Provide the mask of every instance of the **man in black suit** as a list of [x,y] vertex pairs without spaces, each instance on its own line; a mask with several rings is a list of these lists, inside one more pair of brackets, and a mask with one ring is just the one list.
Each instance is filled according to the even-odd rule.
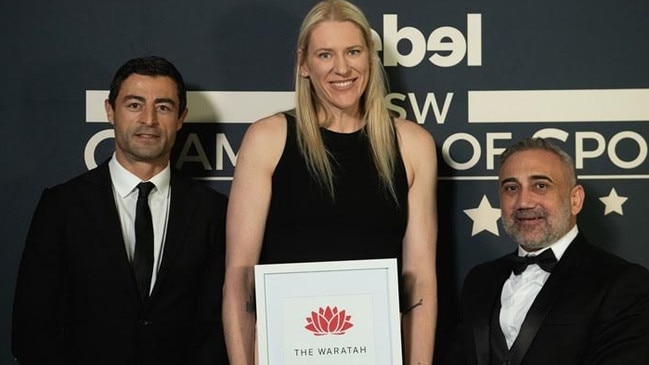
[[224,224],[226,204],[225,196],[171,170],[169,161],[171,148],[186,116],[186,89],[181,75],[171,63],[158,56],[130,60],[116,72],[105,106],[108,118],[115,130],[115,151],[111,159],[98,167],[63,184],[44,191],[33,218],[19,270],[13,313],[12,350],[20,364],[108,364],[112,365],[137,364],[223,364],[226,360],[220,320],[220,307],[224,258]]
[[508,148],[501,157],[499,188],[502,219],[505,230],[519,245],[516,253],[476,266],[466,277],[462,292],[461,319],[457,338],[449,358],[449,364],[521,364],[528,365],[625,364],[649,364],[649,270],[591,246],[577,228],[576,221],[585,197],[584,189],[577,182],[572,160],[566,153],[543,139],[526,139]]

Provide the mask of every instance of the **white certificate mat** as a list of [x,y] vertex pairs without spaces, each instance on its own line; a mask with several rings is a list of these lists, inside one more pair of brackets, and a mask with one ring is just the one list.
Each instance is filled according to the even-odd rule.
[[397,272],[396,259],[345,261],[259,265],[255,265],[255,276],[259,365],[328,365],[332,364],[347,365],[402,365]]

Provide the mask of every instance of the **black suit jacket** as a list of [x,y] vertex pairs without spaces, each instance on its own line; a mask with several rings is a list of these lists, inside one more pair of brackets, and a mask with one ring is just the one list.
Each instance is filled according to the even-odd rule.
[[148,303],[144,304],[139,298],[135,279],[128,260],[112,189],[108,163],[56,187],[44,191],[33,218],[22,257],[15,293],[12,336],[12,351],[21,364],[114,364],[224,364],[226,360],[220,317],[221,296],[224,267],[224,228],[226,196],[171,171],[171,196],[163,255],[157,278]]
[[[524,319],[519,335],[512,346],[512,364],[536,365],[619,364],[649,364],[649,271],[643,267],[626,261],[590,245],[580,233],[570,245],[553,271]],[[467,275],[462,292],[461,319],[457,337],[447,363],[458,364],[487,365],[490,361],[490,321],[495,306],[499,306],[500,296],[503,284],[512,271],[507,259],[503,258],[477,266]]]

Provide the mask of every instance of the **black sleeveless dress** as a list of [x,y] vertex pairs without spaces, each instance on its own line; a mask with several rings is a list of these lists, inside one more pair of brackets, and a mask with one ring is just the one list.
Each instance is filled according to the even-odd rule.
[[349,134],[337,133],[321,128],[321,133],[333,166],[335,195],[334,199],[312,178],[297,144],[296,122],[293,116],[287,114],[287,138],[284,150],[272,177],[272,195],[260,260],[261,264],[389,258],[396,258],[401,269],[402,242],[407,222],[407,204],[408,184],[404,166],[400,154],[397,159],[394,181],[398,202],[382,187],[373,161],[367,136],[363,129]]

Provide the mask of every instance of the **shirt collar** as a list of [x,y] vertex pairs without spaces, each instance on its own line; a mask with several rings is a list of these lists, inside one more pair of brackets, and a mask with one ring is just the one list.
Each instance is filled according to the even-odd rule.
[[[142,180],[122,166],[117,160],[114,153],[108,165],[113,186],[118,195],[122,198],[124,198],[136,190],[137,186]],[[169,190],[171,173],[169,162],[166,167],[160,172],[148,180],[153,183],[156,187],[153,192],[157,191],[166,196],[167,196]]]
[[560,260],[563,255],[570,244],[574,239],[577,235],[579,231],[576,224],[572,229],[557,241],[546,248],[532,253],[525,251],[522,247],[518,246],[518,255],[523,256],[530,255],[535,256],[539,254],[548,249],[552,250],[557,260]]

